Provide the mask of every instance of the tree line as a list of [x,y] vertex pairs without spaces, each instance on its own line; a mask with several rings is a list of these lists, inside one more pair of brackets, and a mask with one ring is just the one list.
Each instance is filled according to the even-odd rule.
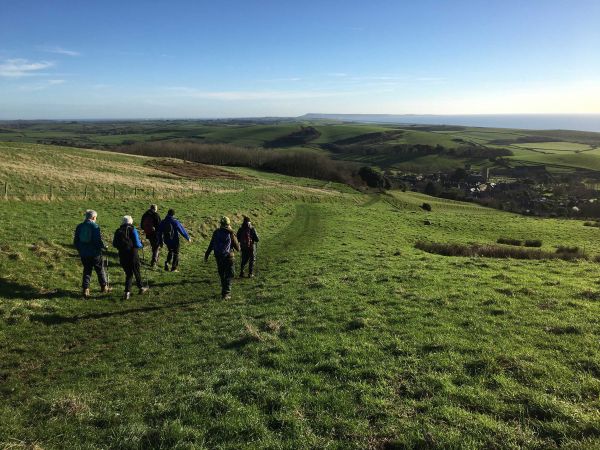
[[246,167],[293,176],[311,178],[348,184],[357,188],[366,184],[359,174],[360,166],[355,163],[333,160],[326,155],[308,151],[287,151],[258,148],[246,148],[228,144],[206,144],[182,142],[153,142],[143,143],[139,142],[134,144],[121,146],[110,149],[110,151],[144,156],[177,158],[187,161],[213,165]]

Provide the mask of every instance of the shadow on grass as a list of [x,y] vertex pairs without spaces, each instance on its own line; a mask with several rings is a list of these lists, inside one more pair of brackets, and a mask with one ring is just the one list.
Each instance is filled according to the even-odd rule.
[[80,297],[80,293],[62,289],[54,289],[46,291],[42,291],[39,289],[32,286],[17,283],[4,279],[0,279],[0,298],[11,300],[24,300],[66,298],[72,299]]
[[220,347],[226,350],[239,350],[249,344],[256,341],[247,336],[243,336],[239,338],[224,344]]
[[182,285],[203,284],[211,284],[211,280],[209,279],[193,280],[184,279],[184,280],[168,282],[162,282],[156,283],[150,282],[150,285],[153,287],[178,286]]
[[59,325],[67,323],[77,323],[81,321],[107,318],[112,317],[125,316],[130,314],[145,313],[195,304],[198,301],[189,301],[157,306],[147,306],[116,311],[111,311],[85,314],[76,316],[63,316],[59,314],[34,314],[29,317],[30,321],[41,323],[48,326]]

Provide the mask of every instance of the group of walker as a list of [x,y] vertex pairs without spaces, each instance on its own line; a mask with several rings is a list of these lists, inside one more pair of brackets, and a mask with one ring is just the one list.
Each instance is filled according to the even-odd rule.
[[[214,252],[221,284],[221,294],[223,299],[230,299],[232,281],[235,276],[234,263],[234,251],[241,251],[240,277],[244,277],[244,269],[248,264],[248,277],[253,277],[256,258],[256,249],[259,238],[249,218],[245,217],[242,225],[236,235],[231,227],[231,223],[229,217],[221,217],[220,226],[213,232],[211,240],[205,253],[205,262]],[[102,293],[110,292],[111,288],[108,275],[108,259],[103,258],[102,252],[108,249],[103,239],[100,227],[96,222],[98,214],[93,210],[86,210],[84,221],[75,228],[74,245],[78,250],[83,266],[82,294],[85,299],[90,297],[90,283],[92,271],[96,272]],[[146,238],[149,242],[152,250],[151,267],[155,267],[158,263],[160,248],[167,246],[168,254],[164,264],[164,271],[178,272],[180,244],[180,235],[191,243],[191,239],[184,227],[175,217],[174,209],[170,209],[163,221],[160,217],[157,205],[152,205],[143,215],[140,224]],[[125,274],[125,287],[123,299],[129,299],[134,278],[140,294],[145,293],[149,287],[143,285],[139,250],[144,248],[140,234],[134,224],[131,216],[127,215],[122,217],[122,224],[114,233],[112,245],[118,250],[120,264]]]

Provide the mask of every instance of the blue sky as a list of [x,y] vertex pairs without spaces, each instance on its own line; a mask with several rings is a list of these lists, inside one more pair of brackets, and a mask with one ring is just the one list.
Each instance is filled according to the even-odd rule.
[[600,113],[600,2],[596,0],[464,1],[340,1],[328,0],[299,2],[282,0],[206,1],[54,1],[0,0],[0,119],[63,118],[160,118],[274,116],[293,116],[310,112],[333,113],[450,114],[505,113]]

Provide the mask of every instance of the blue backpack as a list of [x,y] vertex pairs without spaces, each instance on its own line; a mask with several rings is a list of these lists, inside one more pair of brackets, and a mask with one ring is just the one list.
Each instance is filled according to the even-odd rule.
[[213,245],[213,249],[215,254],[222,255],[226,255],[230,253],[232,240],[231,239],[231,234],[229,231],[222,229],[218,229],[215,233]]

